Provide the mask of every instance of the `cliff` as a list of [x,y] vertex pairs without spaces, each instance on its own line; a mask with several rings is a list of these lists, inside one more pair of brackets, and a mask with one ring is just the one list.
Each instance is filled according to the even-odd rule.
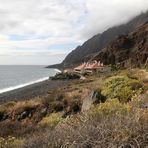
[[102,33],[103,34],[98,34],[86,41],[83,45],[79,46],[70,53],[67,56],[61,64],[49,66],[51,69],[51,67],[58,68],[71,67],[82,62],[86,60],[88,60],[89,55],[100,51],[104,48],[107,47],[108,44],[117,37],[121,35],[124,35],[129,33],[133,31],[139,26],[143,24],[147,21],[148,21],[148,10],[146,13],[142,13],[142,14],[136,17],[129,22],[125,24],[118,26],[117,26],[110,28]]
[[146,22],[146,23],[136,29],[132,32],[126,35],[122,35],[113,40],[108,46],[109,47],[105,48],[101,51],[93,55],[89,55],[91,56],[89,58],[92,60],[100,60],[105,64],[120,64],[121,66],[128,67],[147,67],[148,65],[148,22]]

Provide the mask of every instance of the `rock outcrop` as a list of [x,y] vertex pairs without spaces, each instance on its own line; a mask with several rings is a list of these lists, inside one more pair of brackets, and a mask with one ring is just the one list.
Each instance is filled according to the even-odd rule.
[[91,95],[89,95],[83,100],[82,105],[81,111],[82,110],[83,111],[88,110],[93,106],[91,105],[97,104],[103,102],[105,102],[106,98],[106,97],[103,96],[100,91],[93,91],[89,94]]
[[107,48],[105,48],[100,52],[90,56],[91,60],[100,60],[105,64],[119,64],[120,66],[129,67],[147,67],[148,65],[148,22],[146,22],[146,23],[139,27],[134,31],[126,35],[119,36],[110,43]]
[[74,73],[58,73],[54,76],[49,78],[51,80],[70,80],[75,79],[79,79],[82,77],[78,74]]
[[[79,46],[70,53],[67,56],[64,61],[60,64],[49,66],[49,68],[58,68],[73,67],[73,66],[81,63],[89,59],[90,55],[100,51],[104,48],[114,39],[118,36],[127,34],[133,31],[139,26],[143,24],[147,21],[148,21],[148,10],[147,12],[140,15],[136,17],[126,24],[121,25],[110,28],[102,33],[103,34],[98,34],[86,41],[83,45]],[[121,41],[127,44],[126,46],[132,46],[130,41],[126,39],[126,36],[121,36],[123,37],[118,38],[120,44]],[[113,61],[114,59],[114,55],[111,55],[110,57]],[[101,56],[105,58],[109,56],[103,54],[103,55]]]

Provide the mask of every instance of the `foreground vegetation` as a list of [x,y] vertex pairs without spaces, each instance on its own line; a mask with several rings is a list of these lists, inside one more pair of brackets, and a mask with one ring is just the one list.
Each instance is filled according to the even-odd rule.
[[52,147],[56,148],[61,147],[66,147],[75,148],[80,147],[84,148],[91,147],[104,147],[102,148],[109,147],[139,147],[143,148],[148,145],[147,136],[148,129],[147,125],[148,121],[147,117],[148,115],[148,110],[143,110],[139,109],[131,104],[121,104],[118,100],[114,99],[109,101],[96,107],[91,110],[84,113],[81,113],[64,120],[53,130],[48,129],[45,133],[39,132],[41,133],[37,136],[35,133],[34,137],[28,140],[27,141],[26,147]]
[[[144,70],[135,69],[133,70],[120,70],[107,73],[98,73],[94,75],[85,77],[86,79],[73,81],[69,84],[57,90],[50,90],[48,95],[34,100],[15,102],[9,102],[1,105],[0,108],[0,147],[10,147],[15,148],[19,147],[32,148],[58,148],[62,147],[69,148],[108,148],[121,147],[130,148],[134,147],[145,148],[148,144],[148,107],[148,73]],[[81,111],[81,108],[85,99],[93,90],[98,92],[97,98],[98,100],[92,103],[90,110]]]

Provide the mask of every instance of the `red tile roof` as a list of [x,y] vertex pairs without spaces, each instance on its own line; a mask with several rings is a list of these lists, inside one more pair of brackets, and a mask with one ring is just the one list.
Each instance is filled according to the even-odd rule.
[[82,64],[75,68],[73,69],[76,70],[80,70],[85,69],[88,70],[86,69],[92,70],[96,69],[100,67],[103,67],[104,66],[102,62],[101,64],[99,60],[99,62],[95,61],[94,62],[88,63],[89,62],[85,63],[82,63]]

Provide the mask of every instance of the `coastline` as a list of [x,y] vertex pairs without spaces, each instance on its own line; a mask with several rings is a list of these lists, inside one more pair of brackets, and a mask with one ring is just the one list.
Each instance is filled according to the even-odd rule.
[[[0,90],[0,94],[4,93],[18,89],[28,86],[34,84],[45,81],[49,79],[49,77],[52,77],[50,76],[46,77],[45,77],[32,81],[21,84],[19,84],[15,86],[11,86],[7,88],[1,89]],[[62,72],[58,69],[55,69],[53,70],[57,73],[58,73]]]
[[26,83],[15,86],[10,87],[3,89],[0,90],[0,94],[4,93],[18,89],[28,86],[34,84],[45,81],[49,79],[48,77],[44,77],[46,78],[42,78],[35,81],[33,81]]
[[67,84],[68,84],[69,81],[63,80],[59,80],[53,81],[49,80],[45,80],[45,81],[40,82],[25,86],[20,88],[5,92],[1,94],[0,95],[0,102],[14,101],[25,100],[33,99],[34,98],[47,95],[49,90],[58,88],[63,86]]

